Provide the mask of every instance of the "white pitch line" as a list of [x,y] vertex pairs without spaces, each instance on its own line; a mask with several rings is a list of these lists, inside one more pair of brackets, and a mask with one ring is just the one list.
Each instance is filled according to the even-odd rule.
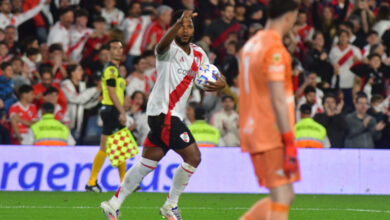
[[[291,210],[296,211],[338,211],[357,212],[380,213],[390,214],[390,210],[380,210],[362,209],[358,209],[348,208],[344,209],[338,208],[291,208]],[[90,206],[1,206],[0,204],[0,209],[97,209],[100,207]],[[200,207],[184,207],[180,209],[187,210],[246,210],[250,208],[248,207],[238,207],[222,208]],[[129,209],[150,210],[158,209],[161,207],[132,207],[126,206],[128,207],[122,207],[122,209]]]

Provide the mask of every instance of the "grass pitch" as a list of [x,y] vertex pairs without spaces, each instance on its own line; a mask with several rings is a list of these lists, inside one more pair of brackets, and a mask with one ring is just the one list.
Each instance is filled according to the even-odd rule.
[[[33,220],[67,220],[71,219],[80,220],[92,220],[105,219],[99,207],[101,201],[109,199],[113,194],[113,192],[99,194],[87,192],[0,192],[0,219]],[[289,220],[362,220],[371,219],[380,220],[390,219],[390,196],[366,196],[344,195],[297,195],[294,204],[291,209]],[[246,194],[187,194],[182,195],[180,202],[183,220],[237,220],[253,203],[266,195]],[[121,215],[120,219],[124,220],[128,219],[145,220],[161,219],[159,213],[159,209],[165,200],[167,194],[153,193],[134,193],[126,200],[121,209]]]

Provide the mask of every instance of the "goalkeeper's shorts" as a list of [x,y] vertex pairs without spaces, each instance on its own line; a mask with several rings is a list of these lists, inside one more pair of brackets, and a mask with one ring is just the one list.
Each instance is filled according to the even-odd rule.
[[300,180],[300,174],[299,167],[296,173],[292,174],[289,179],[285,174],[283,170],[284,158],[284,147],[273,149],[263,152],[251,154],[251,158],[254,169],[260,186],[264,186],[269,189],[270,188],[275,188],[287,184],[291,184]]
[[114,107],[116,106],[108,105],[102,105],[100,114],[103,122],[103,132],[102,130],[103,135],[110,135],[121,129],[125,127],[125,126],[120,123],[119,118],[120,114],[118,110]]

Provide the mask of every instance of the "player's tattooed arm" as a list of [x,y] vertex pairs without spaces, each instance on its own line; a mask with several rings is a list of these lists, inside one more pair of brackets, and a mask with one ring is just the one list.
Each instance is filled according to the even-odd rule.
[[226,85],[226,80],[225,76],[221,74],[220,76],[216,75],[215,75],[217,79],[215,82],[208,81],[206,85],[204,86],[204,90],[210,92],[218,91],[224,89]]
[[197,16],[197,13],[193,13],[193,11],[191,10],[185,10],[182,15],[177,21],[164,35],[158,44],[156,48],[157,53],[160,54],[164,54],[169,49],[170,45],[175,38],[177,33],[182,26],[182,25],[185,20],[190,19],[190,21],[193,17]]

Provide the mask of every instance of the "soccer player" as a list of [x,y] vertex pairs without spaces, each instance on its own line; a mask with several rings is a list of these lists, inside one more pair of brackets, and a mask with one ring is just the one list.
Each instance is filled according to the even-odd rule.
[[292,183],[300,179],[297,157],[297,152],[295,147],[293,130],[294,126],[294,99],[291,69],[291,57],[283,45],[282,40],[283,36],[291,30],[296,20],[299,4],[297,0],[269,0],[267,4],[267,11],[268,19],[265,30],[259,32],[248,41],[243,48],[240,70],[240,120],[241,145],[243,151],[249,152],[259,184],[266,187],[270,190],[270,196],[259,201],[246,213],[242,216],[240,220],[287,220],[289,208],[294,198]]
[[[102,79],[102,91],[103,95],[101,113],[101,117],[103,121],[103,131],[101,136],[100,149],[96,155],[93,164],[90,178],[86,187],[86,191],[101,192],[101,188],[97,183],[97,176],[106,158],[106,142],[108,136],[123,128],[126,123],[126,113],[123,106],[124,100],[124,92],[126,84],[125,80],[119,72],[119,66],[123,52],[123,46],[120,40],[112,40],[108,43],[110,54],[110,61],[104,68]],[[126,164],[124,163],[118,166],[121,183],[123,181],[126,170]]]
[[[197,72],[200,65],[210,63],[206,54],[200,47],[190,43],[194,33],[194,29],[192,18],[197,15],[190,10],[183,11],[179,11],[174,14],[173,21],[177,20],[171,28],[167,32],[159,43],[156,48],[157,59],[156,64],[158,76],[155,86],[151,93],[147,107],[148,123],[151,129],[145,142],[141,159],[126,173],[125,179],[121,186],[110,200],[101,203],[101,207],[107,219],[117,219],[120,207],[125,199],[140,183],[145,176],[156,168],[158,163],[164,156],[168,150],[172,149],[181,156],[184,161],[177,169],[173,177],[173,181],[166,201],[160,210],[161,215],[165,218],[172,220],[181,219],[180,213],[177,206],[180,194],[182,193],[191,176],[195,171],[201,160],[199,148],[197,146],[191,133],[184,123],[186,103],[191,92],[194,77]],[[223,89],[226,85],[224,77],[218,77],[215,83],[210,82],[205,90],[210,91],[217,91]]]

